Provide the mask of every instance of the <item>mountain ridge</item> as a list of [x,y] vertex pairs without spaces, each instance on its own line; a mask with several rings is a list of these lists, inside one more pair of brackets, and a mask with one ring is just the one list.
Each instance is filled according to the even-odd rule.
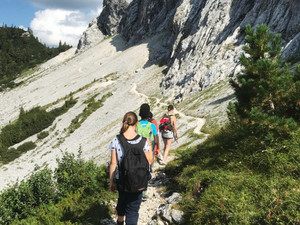
[[267,24],[271,30],[282,34],[283,40],[283,57],[288,59],[300,53],[300,29],[298,25],[300,20],[296,12],[300,10],[300,2],[295,0],[287,0],[276,2],[270,0],[262,2],[258,1],[243,0],[242,2],[232,0],[202,1],[194,0],[190,1],[186,0],[177,1],[167,0],[162,0],[147,1],[143,0],[111,1],[107,0],[103,2],[104,8],[98,19],[97,25],[104,35],[112,35],[121,34],[130,45],[140,42],[150,36],[162,34],[161,41],[163,48],[160,54],[149,57],[156,63],[164,62],[168,67],[168,71],[160,84],[166,89],[166,95],[172,95],[176,102],[181,101],[191,93],[196,93],[230,77],[234,77],[240,70],[238,61],[242,50],[245,26],[249,24],[256,26],[263,23]]

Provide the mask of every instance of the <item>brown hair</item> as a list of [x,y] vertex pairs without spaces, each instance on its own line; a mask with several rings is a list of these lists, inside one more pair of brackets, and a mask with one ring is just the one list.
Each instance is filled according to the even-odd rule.
[[168,107],[168,111],[170,111],[174,109],[174,106],[173,105],[169,105]]
[[135,125],[138,121],[138,119],[136,113],[132,112],[128,112],[124,115],[122,123],[123,122],[121,130],[120,129],[120,134],[123,134],[129,127],[130,126],[131,126]]

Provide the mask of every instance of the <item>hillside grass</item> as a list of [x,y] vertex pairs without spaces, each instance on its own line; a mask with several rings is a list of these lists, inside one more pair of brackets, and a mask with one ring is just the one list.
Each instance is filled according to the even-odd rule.
[[292,133],[289,139],[275,141],[269,145],[265,144],[263,140],[249,131],[247,127],[239,127],[227,126],[218,133],[212,136],[202,144],[194,148],[188,149],[178,149],[179,158],[168,165],[166,169],[167,173],[173,179],[172,190],[176,186],[177,191],[181,192],[184,196],[180,206],[184,211],[186,224],[300,224],[300,151],[300,128]]
[[103,106],[104,102],[110,97],[113,95],[112,92],[108,92],[107,94],[103,95],[101,99],[96,100],[96,99],[99,94],[96,94],[91,97],[85,101],[84,100],[84,104],[88,105],[84,108],[83,112],[78,115],[72,120],[70,125],[68,129],[70,134],[71,133],[72,133],[81,126],[82,123],[94,112]]
[[[12,122],[1,129],[0,138],[0,161],[4,164],[8,163],[19,157],[23,153],[36,147],[34,143],[25,143],[16,149],[10,147],[23,141],[29,137],[40,132],[46,128],[52,125],[53,121],[59,116],[65,113],[72,107],[76,104],[77,100],[71,98],[65,101],[64,105],[58,108],[56,108],[48,112],[44,109],[40,107],[36,107],[28,111],[24,111],[21,107],[20,114],[17,120]],[[42,133],[38,136],[41,137]]]

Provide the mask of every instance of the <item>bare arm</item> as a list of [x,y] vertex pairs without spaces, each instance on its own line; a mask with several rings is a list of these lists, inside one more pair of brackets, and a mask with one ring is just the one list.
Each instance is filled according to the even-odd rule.
[[172,116],[171,119],[171,120],[173,123],[173,128],[176,139],[178,138],[177,127],[177,123],[176,116]]
[[149,147],[149,151],[147,152],[145,152],[146,157],[150,166],[151,162],[152,164],[152,146],[150,141],[148,137],[147,140]]
[[109,173],[110,179],[110,191],[114,192],[116,188],[115,187],[114,179],[116,171],[117,163],[117,155],[115,150],[112,150],[111,153],[110,169]]

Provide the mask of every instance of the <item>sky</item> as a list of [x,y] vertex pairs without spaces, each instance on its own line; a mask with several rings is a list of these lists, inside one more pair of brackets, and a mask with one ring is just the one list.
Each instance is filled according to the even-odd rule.
[[102,0],[0,0],[0,26],[5,25],[10,26],[20,27],[25,29],[30,28],[35,36],[43,43],[49,46],[57,46],[60,40],[63,44],[65,42],[70,45],[77,46],[79,40],[82,34],[87,28],[89,23],[100,14],[102,7]]

